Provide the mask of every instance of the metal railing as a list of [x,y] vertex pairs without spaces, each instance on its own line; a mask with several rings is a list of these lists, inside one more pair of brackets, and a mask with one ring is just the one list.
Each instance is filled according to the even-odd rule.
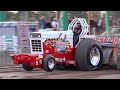
[[17,46],[7,47],[3,45],[0,45],[0,54],[7,51],[8,52],[12,54],[19,53],[30,53],[30,46],[25,47],[21,46]]

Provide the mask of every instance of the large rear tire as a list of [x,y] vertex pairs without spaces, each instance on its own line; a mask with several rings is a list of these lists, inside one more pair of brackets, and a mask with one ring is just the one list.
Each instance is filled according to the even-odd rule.
[[22,63],[22,65],[23,69],[27,71],[31,71],[34,67],[30,66],[30,64],[28,63]]
[[89,71],[93,71],[99,69],[102,63],[103,55],[103,53],[101,45],[96,41],[92,39],[85,39],[80,42],[79,43],[76,49],[75,54],[75,58],[77,65],[77,69],[80,70]]
[[56,66],[55,58],[49,55],[47,56],[45,56],[43,62],[43,67],[45,71],[50,72],[54,70]]

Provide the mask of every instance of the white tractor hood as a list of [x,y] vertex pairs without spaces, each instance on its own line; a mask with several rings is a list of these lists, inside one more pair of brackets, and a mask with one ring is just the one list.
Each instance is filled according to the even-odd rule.
[[48,39],[54,38],[58,38],[60,35],[60,38],[64,38],[65,34],[66,36],[66,38],[69,39],[73,39],[73,32],[70,30],[66,30],[68,31],[52,31],[42,32],[38,32],[41,33],[41,38],[43,39],[50,38]]

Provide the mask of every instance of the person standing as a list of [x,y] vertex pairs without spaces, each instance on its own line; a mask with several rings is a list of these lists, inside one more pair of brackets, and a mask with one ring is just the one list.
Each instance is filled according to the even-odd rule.
[[113,24],[113,17],[111,16],[109,16],[109,26],[111,26],[112,28]]
[[68,20],[68,24],[70,24],[72,22],[72,18],[69,16]]
[[46,28],[52,28],[51,21],[49,18],[46,22]]
[[41,29],[45,29],[46,28],[46,24],[45,17],[43,16],[39,18],[39,25]]
[[54,31],[57,31],[58,23],[56,18],[53,18],[53,22],[52,20],[51,24]]

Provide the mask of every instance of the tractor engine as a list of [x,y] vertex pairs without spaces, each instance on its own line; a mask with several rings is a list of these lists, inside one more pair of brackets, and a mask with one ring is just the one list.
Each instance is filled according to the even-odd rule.
[[49,54],[61,52],[65,51],[64,52],[73,47],[73,32],[70,30],[67,31],[55,31],[43,32],[45,31],[41,32],[35,32],[29,33],[29,37],[30,43],[31,53],[36,54]]

